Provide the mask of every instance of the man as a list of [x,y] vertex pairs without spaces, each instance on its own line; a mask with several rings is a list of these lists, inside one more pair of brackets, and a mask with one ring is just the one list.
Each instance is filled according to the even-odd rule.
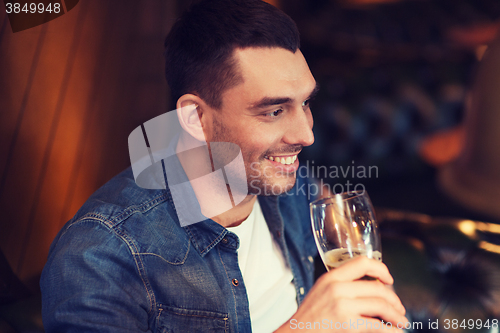
[[[396,295],[384,285],[392,284],[392,278],[384,264],[364,258],[354,260],[324,275],[313,285],[313,258],[316,252],[309,221],[308,202],[314,198],[307,192],[309,181],[297,176],[298,154],[302,148],[313,143],[312,118],[309,102],[316,90],[316,83],[299,49],[298,33],[292,20],[274,7],[258,0],[207,0],[196,5],[175,24],[166,40],[166,73],[183,131],[169,149],[181,152],[202,142],[231,142],[241,149],[249,193],[234,208],[200,222],[182,226],[172,193],[170,180],[165,190],[147,190],[136,185],[130,168],[117,176],[95,193],[55,239],[41,281],[43,296],[43,319],[47,332],[87,331],[110,332],[289,332],[315,322],[341,324],[343,330],[375,331],[380,320],[405,323],[404,309]],[[178,166],[188,179],[193,181],[193,161],[179,153],[178,158],[167,164],[167,169]],[[194,195],[199,199],[207,191],[192,182]],[[366,275],[376,277],[377,281],[358,280]],[[364,323],[356,327],[346,325],[350,322]],[[202,213],[210,208],[200,204]]]

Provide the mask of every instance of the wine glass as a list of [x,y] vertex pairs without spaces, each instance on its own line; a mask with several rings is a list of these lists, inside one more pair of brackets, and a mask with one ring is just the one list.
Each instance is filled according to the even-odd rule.
[[[381,261],[381,241],[378,227],[372,205],[368,195],[365,191],[352,191],[333,195],[333,196],[317,200],[310,203],[310,207],[312,227],[317,247],[324,264],[328,270],[336,268],[344,262],[361,255]],[[368,276],[363,279],[370,279]]]

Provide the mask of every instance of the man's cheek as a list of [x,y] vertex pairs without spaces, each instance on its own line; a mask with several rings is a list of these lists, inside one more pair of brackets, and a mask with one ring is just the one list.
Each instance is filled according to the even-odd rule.
[[262,174],[261,171],[259,162],[254,162],[250,163],[250,170],[246,173],[249,174],[251,178],[260,178]]

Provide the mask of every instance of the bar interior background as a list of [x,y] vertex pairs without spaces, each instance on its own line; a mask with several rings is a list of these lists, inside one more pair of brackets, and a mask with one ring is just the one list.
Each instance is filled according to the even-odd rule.
[[[140,124],[169,110],[171,105],[163,71],[163,40],[177,16],[189,5],[181,0],[155,1],[85,0],[64,15],[48,23],[20,32],[12,33],[5,11],[0,9],[0,246],[3,264],[11,267],[14,274],[33,292],[38,292],[38,280],[52,241],[58,231],[94,191],[119,172],[129,166],[127,139],[129,133]],[[322,90],[313,106],[316,141],[304,154],[315,166],[378,166],[378,175],[370,178],[354,177],[327,179],[332,185],[350,180],[352,184],[363,182],[376,206],[417,211],[430,214],[498,221],[498,217],[488,215],[463,206],[444,195],[436,184],[436,169],[457,157],[462,146],[462,125],[467,93],[479,61],[488,43],[494,40],[499,28],[500,2],[496,0],[276,0],[271,2],[286,12],[296,21],[301,33],[302,50]],[[437,134],[445,137],[445,144],[429,141]]]

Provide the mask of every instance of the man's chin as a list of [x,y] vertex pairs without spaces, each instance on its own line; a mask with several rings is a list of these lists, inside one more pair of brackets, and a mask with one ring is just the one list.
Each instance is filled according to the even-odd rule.
[[276,182],[272,184],[268,183],[264,184],[258,184],[255,182],[251,182],[248,184],[249,194],[268,196],[275,196],[283,194],[292,190],[295,185],[295,176],[293,180],[285,183]]

